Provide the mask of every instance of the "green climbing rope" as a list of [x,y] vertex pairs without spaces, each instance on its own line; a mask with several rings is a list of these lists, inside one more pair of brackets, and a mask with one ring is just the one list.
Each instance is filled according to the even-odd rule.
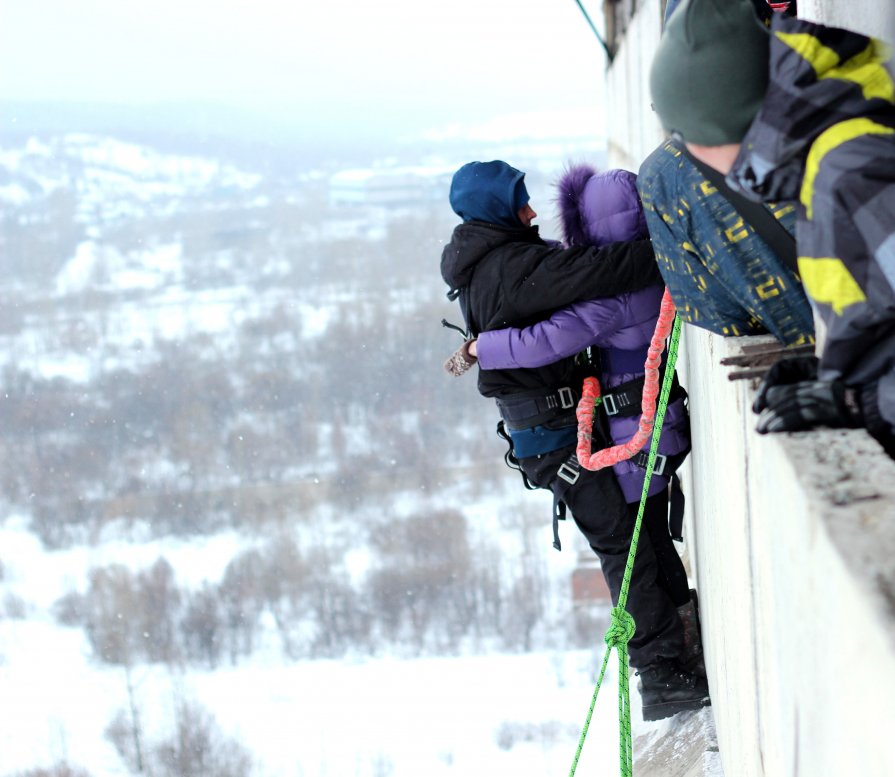
[[632,777],[633,766],[629,684],[628,675],[628,643],[635,633],[636,625],[633,618],[625,609],[650,481],[653,473],[658,446],[673,380],[678,351],[681,325],[679,317],[675,315],[670,337],[664,377],[660,393],[639,508],[617,605],[612,609],[610,626],[604,638],[607,647],[569,775],[574,777],[612,650],[616,648],[618,655],[619,693],[618,706],[619,715],[620,769],[621,777]]

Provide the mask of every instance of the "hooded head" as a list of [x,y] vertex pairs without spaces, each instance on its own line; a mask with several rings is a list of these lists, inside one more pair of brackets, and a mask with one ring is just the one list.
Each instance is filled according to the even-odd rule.
[[453,176],[450,191],[450,204],[455,213],[465,221],[475,220],[508,227],[523,227],[517,213],[530,201],[524,182],[525,174],[502,161],[486,162],[470,162],[459,169]]
[[558,204],[563,235],[567,245],[587,245],[601,247],[610,243],[647,238],[648,232],[645,217],[636,186],[636,174],[620,169],[598,172],[586,163],[568,167],[558,183]]
[[765,95],[769,76],[769,35],[767,29],[757,18],[751,0],[683,0],[668,22],[652,63],[650,74],[650,88],[653,105],[666,132],[680,134],[686,142],[706,146],[721,146],[740,142],[757,114]]

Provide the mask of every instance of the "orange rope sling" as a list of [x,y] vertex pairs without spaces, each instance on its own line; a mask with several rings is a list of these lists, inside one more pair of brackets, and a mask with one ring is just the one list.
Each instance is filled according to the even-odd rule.
[[595,377],[585,377],[582,392],[582,397],[576,409],[576,416],[578,423],[578,442],[576,452],[579,465],[588,470],[598,470],[631,458],[644,447],[652,435],[656,413],[656,401],[659,391],[659,371],[662,353],[674,321],[675,308],[670,295],[666,287],[661,303],[659,317],[651,341],[645,363],[645,376],[641,407],[642,411],[638,429],[629,441],[592,453],[592,433],[595,408],[601,400],[601,386]]

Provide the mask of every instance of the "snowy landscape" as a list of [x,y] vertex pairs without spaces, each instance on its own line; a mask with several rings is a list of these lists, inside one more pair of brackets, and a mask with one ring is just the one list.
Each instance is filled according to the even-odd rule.
[[[0,265],[0,699],[0,777],[100,777],[134,774],[299,777],[331,775],[365,777],[568,773],[602,657],[605,605],[583,612],[572,605],[570,578],[584,543],[565,525],[563,553],[551,549],[550,495],[524,491],[518,475],[502,465],[503,444],[494,433],[494,409],[476,393],[474,379],[451,380],[440,367],[459,339],[439,322],[460,319],[438,274],[439,253],[455,222],[437,175],[428,197],[343,203],[334,194],[334,179],[394,176],[403,169],[448,171],[475,155],[506,156],[527,169],[545,235],[552,235],[549,181],[569,157],[602,162],[599,146],[540,134],[494,142],[479,134],[471,151],[450,127],[418,154],[405,149],[393,159],[285,166],[216,146],[203,154],[145,140],[82,132],[0,136]],[[617,769],[616,684],[608,677],[578,769],[591,774]]]

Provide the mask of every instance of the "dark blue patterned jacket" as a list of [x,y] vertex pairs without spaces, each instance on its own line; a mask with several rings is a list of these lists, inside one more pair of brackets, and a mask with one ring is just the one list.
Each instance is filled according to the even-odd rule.
[[[786,345],[809,344],[814,341],[814,327],[810,305],[800,282],[730,204],[670,140],[658,147],[642,164],[638,178],[638,186],[660,271],[682,319],[691,324],[725,336],[737,336],[770,333]],[[768,204],[770,209],[788,231],[795,232],[796,211],[793,204]]]

